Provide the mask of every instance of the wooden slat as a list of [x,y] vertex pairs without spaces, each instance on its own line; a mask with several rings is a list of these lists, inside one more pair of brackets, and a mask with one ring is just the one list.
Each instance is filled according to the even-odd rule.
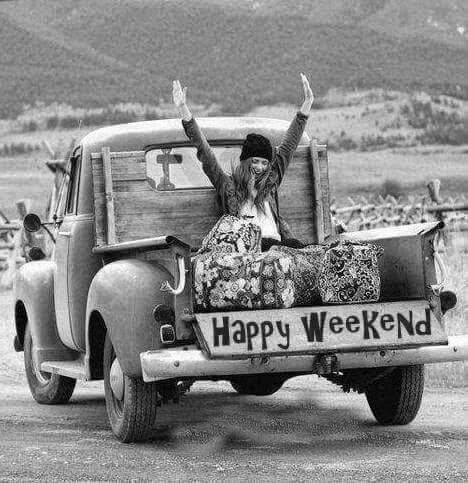
[[[141,180],[137,179],[133,181],[116,181],[114,178],[113,187],[113,192],[123,192],[146,191],[154,191],[151,187],[147,179]],[[97,178],[95,186],[96,188],[100,188],[98,192],[103,192],[103,185],[104,187],[103,179]]]
[[[146,178],[146,163],[142,160],[136,160],[114,159],[111,153],[113,179],[128,179],[130,180],[136,177],[142,178]],[[101,158],[93,161],[97,168],[102,162]],[[96,168],[96,174],[102,174],[102,170]]]
[[[108,200],[106,172],[102,166],[110,160],[112,181],[113,216],[115,221],[114,244],[138,239],[164,235],[174,235],[193,246],[198,246],[221,214],[216,193],[214,188],[167,191],[154,191],[146,179],[146,165],[143,152],[132,152],[129,157],[124,153],[109,153],[109,159],[104,161],[105,157],[100,153],[92,155],[95,214],[96,224],[96,246],[109,245],[109,231]],[[311,162],[310,147],[300,147],[295,153],[279,191],[280,212],[291,226],[294,236],[312,242],[317,241],[314,217],[317,210],[315,196],[316,190],[313,180],[313,167]]]
[[104,176],[104,184],[106,200],[107,230],[107,244],[115,244],[116,242],[115,221],[113,184],[110,151],[110,147],[102,147],[102,160]]
[[[123,158],[127,159],[132,158],[140,158],[145,159],[145,151],[126,151],[122,152],[112,152],[112,158],[114,159]],[[91,160],[101,160],[102,158],[101,153],[91,153]]]
[[326,145],[319,145],[318,148],[320,175],[320,179],[321,193],[320,197],[322,205],[323,221],[323,233],[326,240],[332,233],[331,213],[330,204],[329,170],[328,165],[328,154]]
[[319,243],[323,243],[324,239],[324,231],[323,214],[322,197],[321,199],[322,192],[321,173],[317,143],[316,139],[312,139],[310,147],[312,168],[312,180],[314,187],[314,215],[313,213],[316,242]]

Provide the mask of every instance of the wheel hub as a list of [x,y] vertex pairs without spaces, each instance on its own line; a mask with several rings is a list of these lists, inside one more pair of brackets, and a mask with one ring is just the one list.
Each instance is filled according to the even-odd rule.
[[114,395],[119,401],[123,401],[124,391],[124,375],[122,371],[121,367],[117,359],[114,359],[111,367],[110,374],[110,384],[112,391]]

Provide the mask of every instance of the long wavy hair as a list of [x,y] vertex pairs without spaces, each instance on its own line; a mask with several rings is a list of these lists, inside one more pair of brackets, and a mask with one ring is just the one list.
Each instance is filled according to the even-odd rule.
[[[257,177],[255,178],[251,171],[251,159],[245,159],[235,164],[233,162],[231,168],[231,174],[234,184],[238,201],[242,204],[251,199],[253,199],[253,203],[260,212],[264,213],[264,207],[265,201],[275,185],[276,179],[276,174],[271,168],[271,162],[269,162],[266,170]],[[255,188],[256,192],[256,196],[253,198],[253,192],[252,188]]]

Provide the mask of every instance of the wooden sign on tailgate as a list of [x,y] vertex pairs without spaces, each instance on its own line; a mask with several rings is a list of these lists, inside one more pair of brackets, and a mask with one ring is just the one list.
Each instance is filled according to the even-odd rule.
[[204,340],[206,348],[212,358],[244,358],[262,354],[279,355],[367,350],[376,350],[382,348],[401,348],[432,344],[447,344],[447,336],[425,300],[420,301],[307,307],[274,310],[263,310],[196,314],[198,329]]

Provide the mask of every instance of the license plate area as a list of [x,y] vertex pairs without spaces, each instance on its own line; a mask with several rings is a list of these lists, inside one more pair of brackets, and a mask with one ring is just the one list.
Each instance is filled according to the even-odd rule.
[[286,309],[207,313],[196,314],[195,328],[198,338],[210,358],[246,358],[263,355],[280,356],[298,354],[314,354],[328,352],[341,352],[373,350],[384,348],[403,348],[424,345],[447,344],[448,339],[441,325],[425,300],[349,305],[306,307]]

